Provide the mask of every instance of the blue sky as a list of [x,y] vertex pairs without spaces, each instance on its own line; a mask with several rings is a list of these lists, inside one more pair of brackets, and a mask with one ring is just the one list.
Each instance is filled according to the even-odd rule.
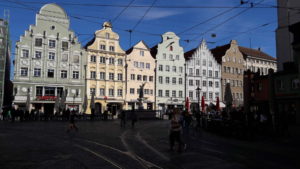
[[[187,29],[229,9],[240,4],[240,0],[156,0],[153,9],[152,7],[142,21],[137,25],[132,34],[131,46],[141,40],[143,40],[151,47],[155,45],[161,41],[160,34],[169,31],[180,33],[181,43],[185,51],[195,48],[200,42],[202,38],[209,42],[216,42],[214,43],[209,43],[209,48],[226,44],[232,39],[237,40],[240,46],[250,47],[250,40],[252,48],[260,48],[271,56],[276,57],[275,29],[277,28],[277,12],[275,8],[251,8],[236,17],[233,17],[251,5],[249,3],[241,6],[246,8],[236,8],[203,24],[188,30]],[[5,8],[10,10],[10,30],[13,48],[12,53],[14,53],[14,47],[15,43],[24,32],[28,29],[30,24],[35,24],[35,15],[44,4],[49,3],[56,3],[64,8],[69,16],[71,21],[71,29],[75,31],[83,46],[92,38],[95,31],[101,28],[104,21],[113,20],[113,28],[120,36],[120,44],[125,51],[130,47],[129,38],[129,34],[126,30],[133,29],[145,12],[153,2],[153,0],[134,0],[131,5],[134,6],[127,8],[116,20],[116,18],[124,8],[123,6],[129,4],[132,0],[53,0],[0,0],[0,11],[3,12]],[[272,5],[276,5],[276,0],[248,0],[254,3],[261,3],[256,7],[268,7]],[[251,31],[248,31],[266,23],[270,24]],[[169,8],[175,6],[185,7],[183,8]],[[199,8],[205,6],[217,8]],[[220,24],[229,19],[229,21],[221,25]],[[212,37],[211,34],[216,34],[216,37]],[[190,40],[188,44],[185,40]],[[4,17],[1,13],[0,17]]]

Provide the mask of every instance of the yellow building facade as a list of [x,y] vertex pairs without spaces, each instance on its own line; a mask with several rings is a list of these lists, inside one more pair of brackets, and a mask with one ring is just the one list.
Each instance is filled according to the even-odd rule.
[[110,22],[104,22],[102,29],[95,32],[95,37],[86,45],[87,55],[86,80],[86,91],[88,99],[88,105],[86,113],[89,114],[91,113],[90,105],[92,93],[95,93],[95,114],[100,114],[107,110],[111,113],[114,114],[124,107],[125,103],[125,60],[126,54],[124,50],[120,47],[119,42],[119,35],[112,30],[112,26]]
[[154,110],[155,100],[155,60],[151,55],[149,47],[142,41],[141,41],[125,52],[127,53],[126,59],[127,68],[126,79],[126,87],[127,85],[126,94],[126,109],[130,110],[133,109],[138,109],[138,100],[140,92],[140,86],[144,84],[143,91],[144,96],[143,103],[143,109]]

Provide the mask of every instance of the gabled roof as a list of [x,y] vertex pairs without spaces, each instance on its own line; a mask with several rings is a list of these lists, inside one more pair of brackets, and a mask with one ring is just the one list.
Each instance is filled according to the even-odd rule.
[[255,57],[263,59],[276,61],[276,58],[274,58],[271,56],[265,53],[260,50],[252,49],[253,48],[248,48],[240,46],[239,45],[239,49],[240,51],[243,55],[245,59],[249,56]]
[[146,43],[142,40],[138,42],[137,43],[127,50],[126,49],[126,53],[127,55],[131,53],[135,46],[140,43],[140,42],[144,44],[144,45],[147,49],[147,50],[151,51],[151,50]]
[[231,44],[227,44],[222,46],[218,46],[215,48],[211,49],[211,52],[219,64],[223,63],[222,62],[222,58],[225,54],[228,49],[230,48]]

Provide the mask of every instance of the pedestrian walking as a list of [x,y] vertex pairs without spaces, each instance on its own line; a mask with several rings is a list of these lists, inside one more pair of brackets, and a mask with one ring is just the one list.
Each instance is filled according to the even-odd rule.
[[76,125],[75,124],[75,111],[73,111],[70,113],[69,122],[69,126],[67,132],[69,132],[73,129],[75,129],[75,131],[78,131],[78,129]]
[[125,127],[126,125],[126,112],[123,110],[122,109],[120,116],[120,122],[121,128]]
[[181,138],[182,124],[181,126],[182,120],[181,122],[182,118],[180,114],[179,109],[174,109],[173,112],[173,116],[171,117],[170,126],[170,132],[169,137],[170,145],[170,149],[172,152],[176,141],[178,144],[178,152],[182,152],[183,147],[185,150],[186,145],[183,142]]

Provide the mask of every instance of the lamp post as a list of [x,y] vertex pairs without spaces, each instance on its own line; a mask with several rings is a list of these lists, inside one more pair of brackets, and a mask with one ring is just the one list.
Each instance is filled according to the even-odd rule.
[[198,97],[197,96],[198,100],[198,106],[200,112],[200,94],[201,88],[198,86],[196,89]]

